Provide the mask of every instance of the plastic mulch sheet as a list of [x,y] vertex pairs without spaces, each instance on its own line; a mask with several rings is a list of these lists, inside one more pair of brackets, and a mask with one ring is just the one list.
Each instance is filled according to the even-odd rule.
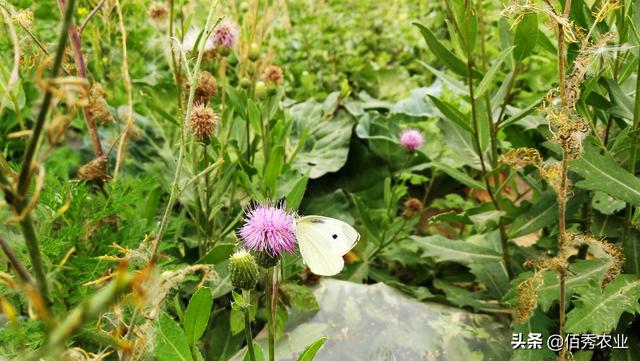
[[[453,361],[508,360],[511,352],[508,329],[487,315],[477,314],[440,304],[420,302],[385,284],[366,285],[324,278],[314,291],[321,310],[314,314],[290,314],[285,333],[276,343],[276,359],[280,361],[295,361],[306,346],[324,335],[329,338],[313,360],[320,361],[347,361],[352,360],[397,361],[448,360]],[[267,354],[266,329],[255,338]],[[242,360],[242,353],[232,360]]]

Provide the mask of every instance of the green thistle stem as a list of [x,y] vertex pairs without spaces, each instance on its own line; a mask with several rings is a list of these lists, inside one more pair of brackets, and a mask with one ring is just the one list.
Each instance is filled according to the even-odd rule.
[[[256,361],[255,353],[253,345],[253,338],[251,328],[250,312],[250,308],[248,307],[242,312],[244,313],[245,331],[245,336],[250,357],[251,361]],[[242,290],[243,298],[245,302],[250,303],[250,290]]]

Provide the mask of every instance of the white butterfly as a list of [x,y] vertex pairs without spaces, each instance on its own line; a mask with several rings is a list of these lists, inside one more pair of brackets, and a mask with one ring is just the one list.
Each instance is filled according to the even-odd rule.
[[310,268],[311,272],[317,275],[330,276],[337,274],[343,269],[344,265],[343,256],[351,250],[359,239],[360,235],[354,228],[346,223],[339,220],[327,217],[313,215],[301,217],[296,220],[295,232],[299,247],[304,263]]

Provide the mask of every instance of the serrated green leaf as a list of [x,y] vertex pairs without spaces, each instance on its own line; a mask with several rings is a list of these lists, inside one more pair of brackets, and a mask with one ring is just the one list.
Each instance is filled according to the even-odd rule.
[[570,168],[584,178],[584,179],[576,183],[576,186],[585,189],[604,192],[615,198],[640,207],[640,180],[616,163],[612,157],[606,154],[600,154],[598,150],[591,146],[586,146],[582,156],[576,160],[572,161]]
[[297,361],[312,361],[319,350],[325,342],[327,339],[327,337],[322,337],[315,341],[306,348],[299,357]]
[[[569,265],[570,276],[566,278],[565,285],[568,300],[573,293],[580,292],[596,285],[600,285],[611,264],[610,259],[594,259],[590,260],[578,260]],[[544,271],[543,278],[543,282],[537,290],[537,298],[539,306],[546,313],[555,301],[559,300],[559,280],[556,272],[552,270]],[[514,305],[516,296],[516,287],[512,287],[505,297],[503,301]],[[526,272],[520,274],[516,279],[512,281],[512,285],[517,285],[526,279],[532,276],[533,272]]]
[[236,308],[232,308],[230,312],[229,319],[229,327],[232,335],[237,335],[241,333],[245,328],[244,319],[244,313]]
[[488,295],[500,299],[508,292],[509,286],[509,277],[504,262],[493,262],[471,263],[469,266],[471,273],[475,275],[477,280],[486,286]]
[[201,337],[205,330],[208,323],[211,312],[213,300],[211,289],[207,287],[200,287],[193,295],[190,300],[185,313],[184,324],[186,339],[192,346]]
[[613,283],[607,285],[601,293],[599,287],[592,288],[587,292],[583,292],[574,302],[575,308],[568,313],[565,328],[567,332],[578,333],[585,333],[590,332],[598,334],[608,333],[616,327],[619,319],[623,312],[628,312],[632,314],[640,313],[640,278],[634,275],[619,275]]
[[159,361],[192,361],[193,359],[184,332],[174,320],[165,313],[161,313],[159,320],[159,327],[156,335],[155,354]]
[[476,262],[494,262],[502,260],[502,256],[494,250],[463,241],[459,240],[451,240],[439,235],[423,237],[415,236],[411,237],[424,252],[422,256],[429,257],[436,257],[440,261],[451,261],[464,264],[468,264]]

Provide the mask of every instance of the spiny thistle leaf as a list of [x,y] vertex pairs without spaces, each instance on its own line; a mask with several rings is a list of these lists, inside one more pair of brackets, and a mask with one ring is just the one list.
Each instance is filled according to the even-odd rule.
[[596,288],[583,293],[575,302],[576,307],[567,314],[566,332],[583,333],[589,332],[596,333],[607,333],[615,328],[619,319],[623,312],[636,313],[640,313],[640,278],[634,275],[621,275],[611,284],[607,286],[601,294]]

